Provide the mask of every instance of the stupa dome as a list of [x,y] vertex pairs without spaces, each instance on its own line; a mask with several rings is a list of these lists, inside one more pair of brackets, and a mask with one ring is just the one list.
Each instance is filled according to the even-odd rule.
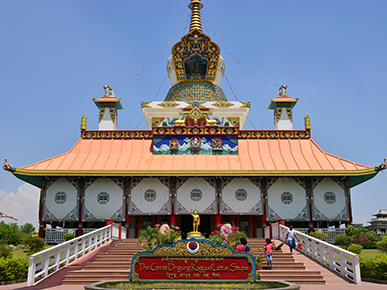
[[220,87],[216,85],[211,82],[205,81],[183,81],[185,82],[180,82],[175,85],[171,87],[164,101],[183,101],[188,102],[197,101],[201,102],[216,101],[216,102],[223,101],[228,101],[223,91]]

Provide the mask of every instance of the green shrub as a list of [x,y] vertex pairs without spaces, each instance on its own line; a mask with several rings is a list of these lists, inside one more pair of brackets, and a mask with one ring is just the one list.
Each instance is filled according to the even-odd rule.
[[382,255],[375,258],[370,258],[360,257],[359,262],[360,260],[361,276],[363,276],[361,277],[378,279],[387,280],[387,255]]
[[377,249],[381,251],[382,251],[387,254],[387,239],[385,238],[383,239],[379,242],[377,244]]
[[12,248],[10,246],[6,245],[0,245],[0,258],[8,259],[12,258]]
[[359,255],[361,253],[362,249],[363,249],[361,245],[357,244],[353,244],[351,245],[346,249],[349,251],[355,254]]
[[65,241],[70,241],[68,240],[74,239],[75,236],[74,233],[67,233],[63,235],[65,236],[64,237]]
[[8,244],[16,245],[20,243],[21,237],[20,233],[12,233],[8,238]]
[[352,236],[350,236],[343,234],[345,235],[340,235],[336,237],[334,241],[334,245],[337,245],[345,249],[347,249],[347,247],[353,243],[354,239]]
[[358,244],[360,245],[364,248],[362,249],[377,249],[377,243],[375,242],[365,242]]
[[325,240],[329,238],[329,235],[327,233],[315,231],[316,232],[313,232],[309,233],[310,236],[321,240]]
[[29,249],[27,252],[28,255],[31,255],[35,253],[39,252],[43,250],[45,245],[45,240],[42,238],[34,236],[29,236],[24,239],[24,243]]
[[7,281],[23,279],[27,278],[28,270],[28,266],[29,260],[27,259],[23,259],[19,258],[15,259],[8,259],[0,258],[0,281]]

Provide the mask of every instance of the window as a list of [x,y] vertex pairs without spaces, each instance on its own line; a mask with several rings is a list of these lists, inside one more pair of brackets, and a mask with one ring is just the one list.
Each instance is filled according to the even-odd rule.
[[102,192],[100,193],[99,193],[97,197],[97,201],[101,204],[107,204],[109,201],[109,194],[106,192]]
[[331,204],[335,203],[336,199],[336,195],[332,192],[326,192],[324,195],[324,200],[327,204]]
[[246,200],[247,196],[247,194],[246,190],[242,189],[237,189],[239,190],[236,190],[235,194],[235,198],[239,201],[243,201]]
[[293,199],[293,195],[289,192],[283,192],[281,195],[281,200],[284,204],[288,204],[292,203]]
[[147,202],[153,202],[156,198],[157,194],[154,189],[149,189],[144,193],[144,197]]
[[64,204],[66,202],[67,198],[67,197],[66,193],[61,191],[62,192],[58,192],[56,193],[54,199],[55,197],[55,202],[58,204]]
[[196,202],[200,200],[201,200],[202,196],[202,191],[199,189],[193,189],[190,194],[190,198],[194,201]]

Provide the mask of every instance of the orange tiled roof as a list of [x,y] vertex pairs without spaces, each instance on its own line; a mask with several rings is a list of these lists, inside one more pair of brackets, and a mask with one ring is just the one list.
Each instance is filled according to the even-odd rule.
[[108,176],[124,174],[137,175],[196,175],[220,174],[229,175],[233,174],[256,175],[348,175],[361,175],[373,172],[375,167],[364,166],[324,152],[318,146],[312,139],[238,139],[239,155],[153,155],[152,139],[80,139],[69,152],[31,165],[16,169],[16,173],[28,175],[104,175]]

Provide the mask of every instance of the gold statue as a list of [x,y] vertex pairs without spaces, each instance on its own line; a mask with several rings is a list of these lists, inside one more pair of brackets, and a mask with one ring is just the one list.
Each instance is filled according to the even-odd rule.
[[[200,224],[200,217],[198,213],[198,211],[196,208],[193,212],[191,207],[191,214],[193,217],[193,233],[195,233],[195,236],[198,236],[198,233],[200,237],[201,235],[201,234],[198,230],[198,228]],[[192,232],[191,235],[192,237]]]

